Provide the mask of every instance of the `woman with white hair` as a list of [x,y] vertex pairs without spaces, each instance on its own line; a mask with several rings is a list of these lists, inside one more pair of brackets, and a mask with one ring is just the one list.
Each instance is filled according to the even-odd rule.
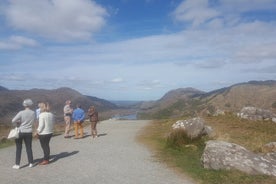
[[31,99],[25,99],[23,102],[23,107],[24,105],[25,109],[17,113],[15,117],[12,120],[12,124],[18,127],[19,127],[19,138],[15,139],[16,147],[16,155],[15,164],[12,168],[16,169],[20,169],[20,164],[22,148],[22,142],[24,141],[26,149],[29,165],[29,167],[33,167],[33,161],[32,142],[32,132],[33,126],[35,119],[35,112],[29,108],[33,105],[33,103]]

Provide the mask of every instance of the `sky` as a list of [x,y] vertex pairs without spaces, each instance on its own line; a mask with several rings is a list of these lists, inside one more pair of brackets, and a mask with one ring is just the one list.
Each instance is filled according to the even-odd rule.
[[34,0],[0,0],[0,85],[9,89],[29,90],[34,88],[45,89],[56,89],[62,87],[68,87],[76,90],[83,94],[109,100],[157,100],[170,90],[190,87],[207,92],[236,84],[253,80],[276,80],[276,0]]

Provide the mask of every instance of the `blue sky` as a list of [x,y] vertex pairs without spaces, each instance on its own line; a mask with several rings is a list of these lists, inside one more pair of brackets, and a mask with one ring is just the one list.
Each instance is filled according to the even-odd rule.
[[69,87],[79,91],[83,94],[111,100],[157,100],[170,90],[180,88],[191,87],[205,91],[210,91],[242,82],[253,80],[276,80],[276,0],[95,0],[1,0],[0,8],[0,85],[9,89],[30,89],[34,88],[51,89],[62,87]]

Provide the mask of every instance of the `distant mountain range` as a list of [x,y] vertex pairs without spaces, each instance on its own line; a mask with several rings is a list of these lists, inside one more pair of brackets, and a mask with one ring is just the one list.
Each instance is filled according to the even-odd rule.
[[75,109],[77,103],[81,104],[83,109],[86,111],[90,105],[94,105],[99,112],[103,112],[116,109],[118,108],[116,105],[106,100],[95,97],[83,95],[77,91],[70,88],[60,88],[52,90],[39,89],[23,90],[10,90],[6,88],[0,86],[0,123],[10,123],[14,115],[19,111],[23,109],[22,105],[23,99],[29,98],[33,100],[34,104],[33,110],[37,107],[38,102],[45,101],[49,102],[51,104],[51,108],[55,115],[56,115],[57,121],[63,121],[63,109],[66,100],[70,99],[72,101],[72,105]]
[[196,89],[190,88],[182,88],[170,91],[163,96],[160,100],[149,102],[143,102],[140,107],[140,111],[138,115],[141,119],[162,118],[178,117],[187,116],[194,116],[206,113],[214,113],[217,109],[230,112],[236,112],[240,111],[242,107],[247,106],[254,106],[260,108],[266,109],[276,113],[276,80],[269,80],[267,81],[251,81],[249,82],[236,84],[229,87],[224,88],[216,90],[209,92],[204,92]]
[[63,107],[66,100],[71,99],[74,108],[78,102],[81,104],[84,110],[88,109],[90,105],[94,105],[100,113],[103,119],[109,118],[115,115],[125,115],[138,112],[138,118],[145,119],[150,119],[173,118],[185,116],[195,116],[214,112],[219,109],[220,110],[232,112],[238,112],[245,106],[253,106],[269,110],[276,113],[276,80],[270,80],[268,81],[253,81],[237,84],[227,87],[208,92],[201,91],[193,88],[181,88],[172,90],[168,92],[160,99],[156,101],[114,101],[110,102],[110,101],[90,96],[86,96],[71,88],[60,88],[52,90],[39,89],[23,90],[10,90],[4,87],[0,86],[0,123],[10,123],[11,119],[19,110],[23,109],[22,102],[25,98],[31,98],[36,106],[39,101],[48,101],[52,106],[52,110],[55,114],[58,121],[63,122]]

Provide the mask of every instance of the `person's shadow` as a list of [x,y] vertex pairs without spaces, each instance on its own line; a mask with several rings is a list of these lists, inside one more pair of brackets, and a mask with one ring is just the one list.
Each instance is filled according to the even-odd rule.
[[97,137],[105,136],[108,134],[106,133],[102,133],[97,135],[99,136]]
[[[73,152],[68,153],[70,152],[62,152],[58,154],[54,155],[50,155],[50,158],[49,163],[51,163],[55,162],[60,159],[74,155],[80,152],[78,151],[71,151]],[[39,161],[40,163],[43,159],[43,158],[41,159],[36,159],[33,161],[34,165],[35,166],[39,164]],[[29,165],[27,164],[21,167],[22,168],[26,167]]]
[[74,151],[70,152],[62,152],[58,154],[54,155],[51,155],[50,158],[50,163],[56,162],[57,160],[67,157],[74,155],[80,152],[78,151]]

